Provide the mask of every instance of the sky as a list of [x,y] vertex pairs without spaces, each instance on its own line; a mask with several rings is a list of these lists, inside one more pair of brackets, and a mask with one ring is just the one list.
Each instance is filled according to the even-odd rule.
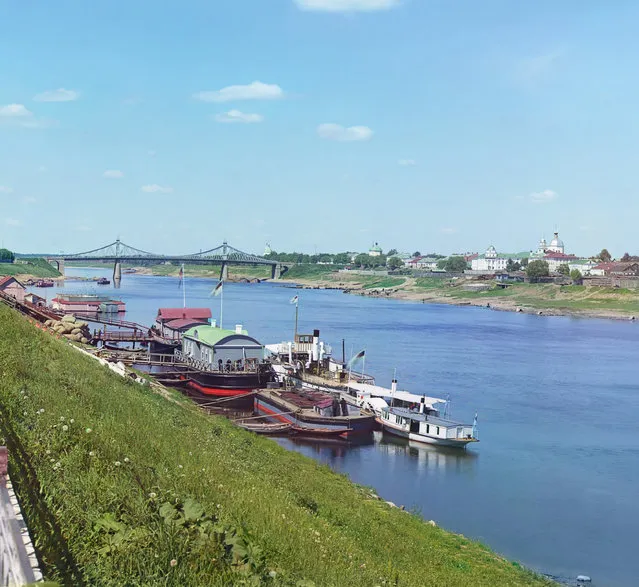
[[511,0],[188,0],[182,2],[131,0],[0,0],[0,244],[20,252],[81,252],[108,244],[117,238],[137,248],[158,253],[183,254],[214,248],[224,241],[244,251],[262,253],[267,241],[275,251],[362,251],[376,241],[386,250],[450,253],[485,250],[491,243],[500,251],[534,250],[540,238],[559,230],[568,252],[591,256],[606,246],[614,256],[639,252],[635,238],[638,213],[639,131],[639,3],[633,1],[555,0],[516,3]]

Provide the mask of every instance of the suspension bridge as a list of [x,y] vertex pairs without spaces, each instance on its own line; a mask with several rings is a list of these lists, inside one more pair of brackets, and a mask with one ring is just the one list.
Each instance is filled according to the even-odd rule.
[[225,241],[222,245],[208,250],[186,255],[166,255],[154,253],[135,248],[118,239],[112,243],[102,247],[83,252],[70,254],[48,255],[44,257],[62,273],[64,273],[65,262],[74,261],[90,261],[113,262],[114,266],[113,278],[117,281],[121,276],[121,263],[126,262],[162,263],[183,264],[220,265],[220,279],[226,279],[228,275],[228,265],[271,266],[271,279],[278,279],[288,270],[287,266],[277,261],[271,260],[241,251],[231,246]]

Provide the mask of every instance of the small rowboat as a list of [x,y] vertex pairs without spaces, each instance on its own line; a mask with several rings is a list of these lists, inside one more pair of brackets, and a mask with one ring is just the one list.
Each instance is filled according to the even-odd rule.
[[236,420],[234,423],[238,426],[246,430],[254,432],[258,434],[270,435],[274,435],[287,433],[292,429],[292,425],[288,423],[257,422],[249,422],[240,420]]

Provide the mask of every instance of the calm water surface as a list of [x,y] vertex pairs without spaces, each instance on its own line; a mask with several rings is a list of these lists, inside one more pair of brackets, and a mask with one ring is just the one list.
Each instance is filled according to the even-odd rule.
[[[401,389],[443,397],[451,395],[453,416],[470,422],[478,411],[480,444],[462,454],[378,436],[373,444],[356,447],[294,443],[283,438],[280,442],[348,474],[354,481],[375,487],[382,497],[415,509],[445,528],[485,542],[501,554],[541,571],[567,577],[588,573],[598,586],[629,587],[639,585],[639,428],[639,387],[637,383],[639,323],[522,315],[476,308],[418,304],[345,295],[334,291],[296,291],[277,284],[226,284],[224,297],[225,326],[243,323],[252,335],[265,343],[289,340],[294,327],[294,307],[288,302],[294,293],[300,293],[300,331],[319,328],[323,339],[331,342],[338,356],[345,337],[347,353],[367,349],[366,371],[374,374],[380,384],[389,386],[395,368]],[[127,302],[127,319],[151,324],[159,306],[181,306],[182,295],[175,278],[124,275],[121,290],[68,281],[64,292],[108,292]],[[219,317],[219,298],[208,297],[215,282],[207,280],[186,280],[187,306],[210,306]],[[67,269],[68,275],[110,275],[107,270]],[[55,290],[43,291],[52,298]]]

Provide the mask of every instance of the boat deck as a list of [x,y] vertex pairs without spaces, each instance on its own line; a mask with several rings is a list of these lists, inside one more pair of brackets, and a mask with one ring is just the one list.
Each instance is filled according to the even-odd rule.
[[406,408],[398,408],[394,407],[390,408],[390,412],[394,414],[415,420],[415,421],[426,422],[433,425],[445,427],[464,426],[470,426],[461,422],[447,419],[436,416],[429,415],[412,411]]
[[[321,392],[308,390],[302,392],[267,390],[260,390],[258,395],[276,400],[290,412],[302,413],[306,415],[321,418],[326,418],[315,411],[316,407],[321,409],[330,407],[333,403],[334,399],[331,395]],[[361,412],[358,408],[356,412],[348,415],[330,416],[331,419],[337,422],[342,421],[346,422],[355,417],[361,416]],[[349,404],[348,409],[352,410],[353,406]]]

